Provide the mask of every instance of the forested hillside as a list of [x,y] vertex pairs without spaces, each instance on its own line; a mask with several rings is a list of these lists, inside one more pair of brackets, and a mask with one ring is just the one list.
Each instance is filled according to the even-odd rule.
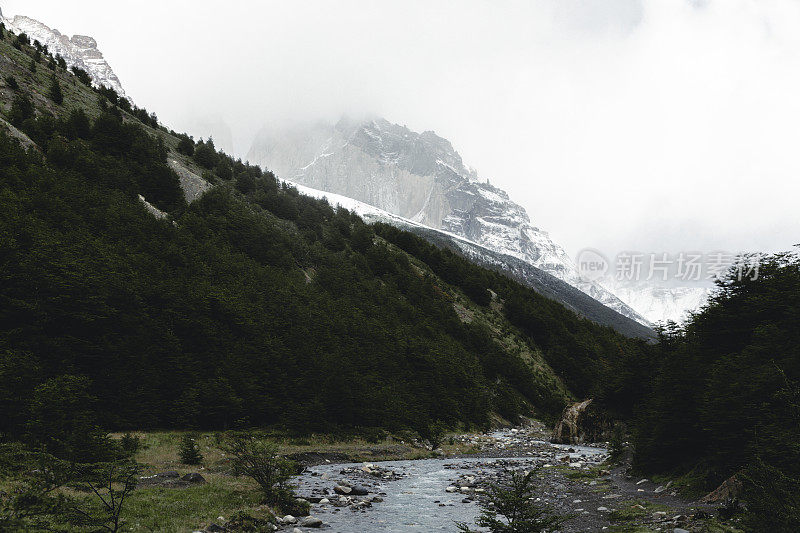
[[744,275],[741,280],[736,267],[731,271],[707,306],[684,327],[662,332],[658,358],[654,360],[652,385],[640,394],[638,413],[634,423],[635,447],[635,467],[646,473],[688,474],[691,486],[708,492],[730,477],[743,488],[739,497],[747,502],[752,530],[797,531],[800,526],[800,372],[800,259],[795,252],[771,256],[762,263],[756,280]]
[[[494,412],[510,419],[521,413],[554,417],[571,397],[601,392],[602,377],[646,345],[590,323],[524,287],[398,230],[370,227],[350,212],[298,194],[270,173],[218,153],[211,142],[198,142],[160,127],[156,117],[106,89],[92,89],[84,72],[69,72],[41,46],[6,32],[2,43],[4,130],[0,140],[0,348],[0,401],[5,417],[0,432],[22,436],[33,405],[70,399],[47,397],[57,391],[77,391],[103,427],[230,427],[246,425],[281,425],[303,431],[359,426],[426,429],[433,424],[484,426]],[[167,158],[177,158],[216,186],[190,205]],[[138,195],[163,212],[154,216]]]

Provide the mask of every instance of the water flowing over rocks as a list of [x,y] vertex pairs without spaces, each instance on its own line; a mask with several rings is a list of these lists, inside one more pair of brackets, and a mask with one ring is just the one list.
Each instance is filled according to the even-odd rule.
[[462,435],[454,439],[474,446],[476,453],[460,457],[340,465],[323,464],[306,469],[299,479],[299,493],[312,504],[312,514],[324,522],[323,526],[333,533],[380,532],[413,532],[455,529],[455,522],[472,523],[488,500],[490,486],[507,479],[513,470],[537,471],[535,502],[548,507],[556,514],[570,517],[560,530],[564,533],[582,531],[598,531],[617,524],[621,516],[634,516],[637,524],[666,532],[679,527],[693,532],[711,507],[681,500],[668,484],[658,485],[649,481],[629,478],[624,467],[608,468],[604,462],[608,456],[605,445],[570,445],[549,443],[550,433],[539,423],[526,428],[518,428],[481,435]]

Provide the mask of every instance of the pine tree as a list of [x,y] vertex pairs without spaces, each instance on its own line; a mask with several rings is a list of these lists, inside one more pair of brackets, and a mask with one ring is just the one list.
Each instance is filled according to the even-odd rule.
[[195,149],[194,141],[188,136],[184,135],[185,136],[181,136],[177,149],[178,152],[189,157],[193,156]]
[[202,463],[203,457],[196,442],[197,436],[190,434],[186,434],[182,437],[179,451],[179,455],[182,463],[189,465],[198,465]]
[[49,96],[52,101],[58,105],[63,105],[63,93],[57,78],[54,73],[51,79],[51,84],[49,92]]

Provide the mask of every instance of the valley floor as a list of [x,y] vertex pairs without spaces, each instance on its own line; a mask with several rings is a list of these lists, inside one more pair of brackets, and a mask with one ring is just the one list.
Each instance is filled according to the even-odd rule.
[[[500,431],[488,434],[453,436],[435,453],[416,443],[393,439],[374,444],[358,440],[337,442],[320,438],[281,441],[283,451],[306,467],[298,479],[298,493],[312,503],[311,516],[320,519],[330,533],[446,531],[455,531],[456,522],[474,522],[487,487],[510,469],[540,469],[537,499],[557,514],[567,518],[561,529],[564,533],[583,531],[635,532],[646,531],[734,532],[738,530],[715,520],[713,507],[681,498],[666,481],[661,485],[628,475],[625,466],[608,466],[605,446],[551,445],[547,440],[549,431],[537,422],[528,428]],[[205,457],[204,467],[181,466],[176,455],[180,433],[155,433],[143,435],[144,448],[136,459],[147,465],[146,478],[134,495],[126,514],[132,531],[215,531],[241,509],[256,517],[267,517],[270,509],[259,505],[255,485],[227,473],[224,456],[213,446],[213,436],[201,437],[201,450]],[[291,519],[278,527],[290,532],[314,530]],[[206,482],[181,481],[182,476],[198,472]]]

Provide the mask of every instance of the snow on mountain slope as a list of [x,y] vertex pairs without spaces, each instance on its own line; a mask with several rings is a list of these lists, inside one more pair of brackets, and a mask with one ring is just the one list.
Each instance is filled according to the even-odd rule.
[[670,321],[680,323],[686,320],[691,312],[696,312],[704,305],[714,289],[710,287],[667,287],[643,283],[639,284],[617,284],[605,285],[608,289],[654,324]]
[[445,231],[501,254],[517,258],[562,280],[623,315],[647,325],[648,321],[601,285],[583,279],[566,251],[552,240],[547,233],[532,225],[526,210],[511,200],[506,192],[481,180],[474,170],[466,166],[450,142],[429,131],[420,134],[381,118],[361,121],[343,119],[333,126],[322,122],[286,131],[260,133],[248,154],[249,161],[268,167],[284,179],[319,190],[335,193],[432,228]]
[[437,245],[448,248],[481,266],[498,271],[532,288],[542,295],[557,301],[578,314],[605,326],[611,327],[628,336],[649,339],[654,338],[654,331],[647,326],[614,311],[583,292],[546,272],[518,258],[500,253],[470,241],[463,237],[449,232],[428,227],[418,222],[401,217],[370,205],[344,196],[314,189],[295,183],[287,182],[297,188],[300,193],[317,198],[324,198],[333,206],[340,206],[356,213],[368,222],[383,222],[411,232]]
[[0,18],[9,30],[17,34],[24,33],[30,37],[31,41],[36,40],[47,47],[54,54],[60,54],[70,68],[76,66],[86,71],[98,86],[105,86],[113,89],[119,94],[124,96],[125,92],[118,78],[100,52],[96,41],[91,37],[80,35],[75,35],[70,38],[34,19],[18,15],[12,18],[4,18],[0,10]]

